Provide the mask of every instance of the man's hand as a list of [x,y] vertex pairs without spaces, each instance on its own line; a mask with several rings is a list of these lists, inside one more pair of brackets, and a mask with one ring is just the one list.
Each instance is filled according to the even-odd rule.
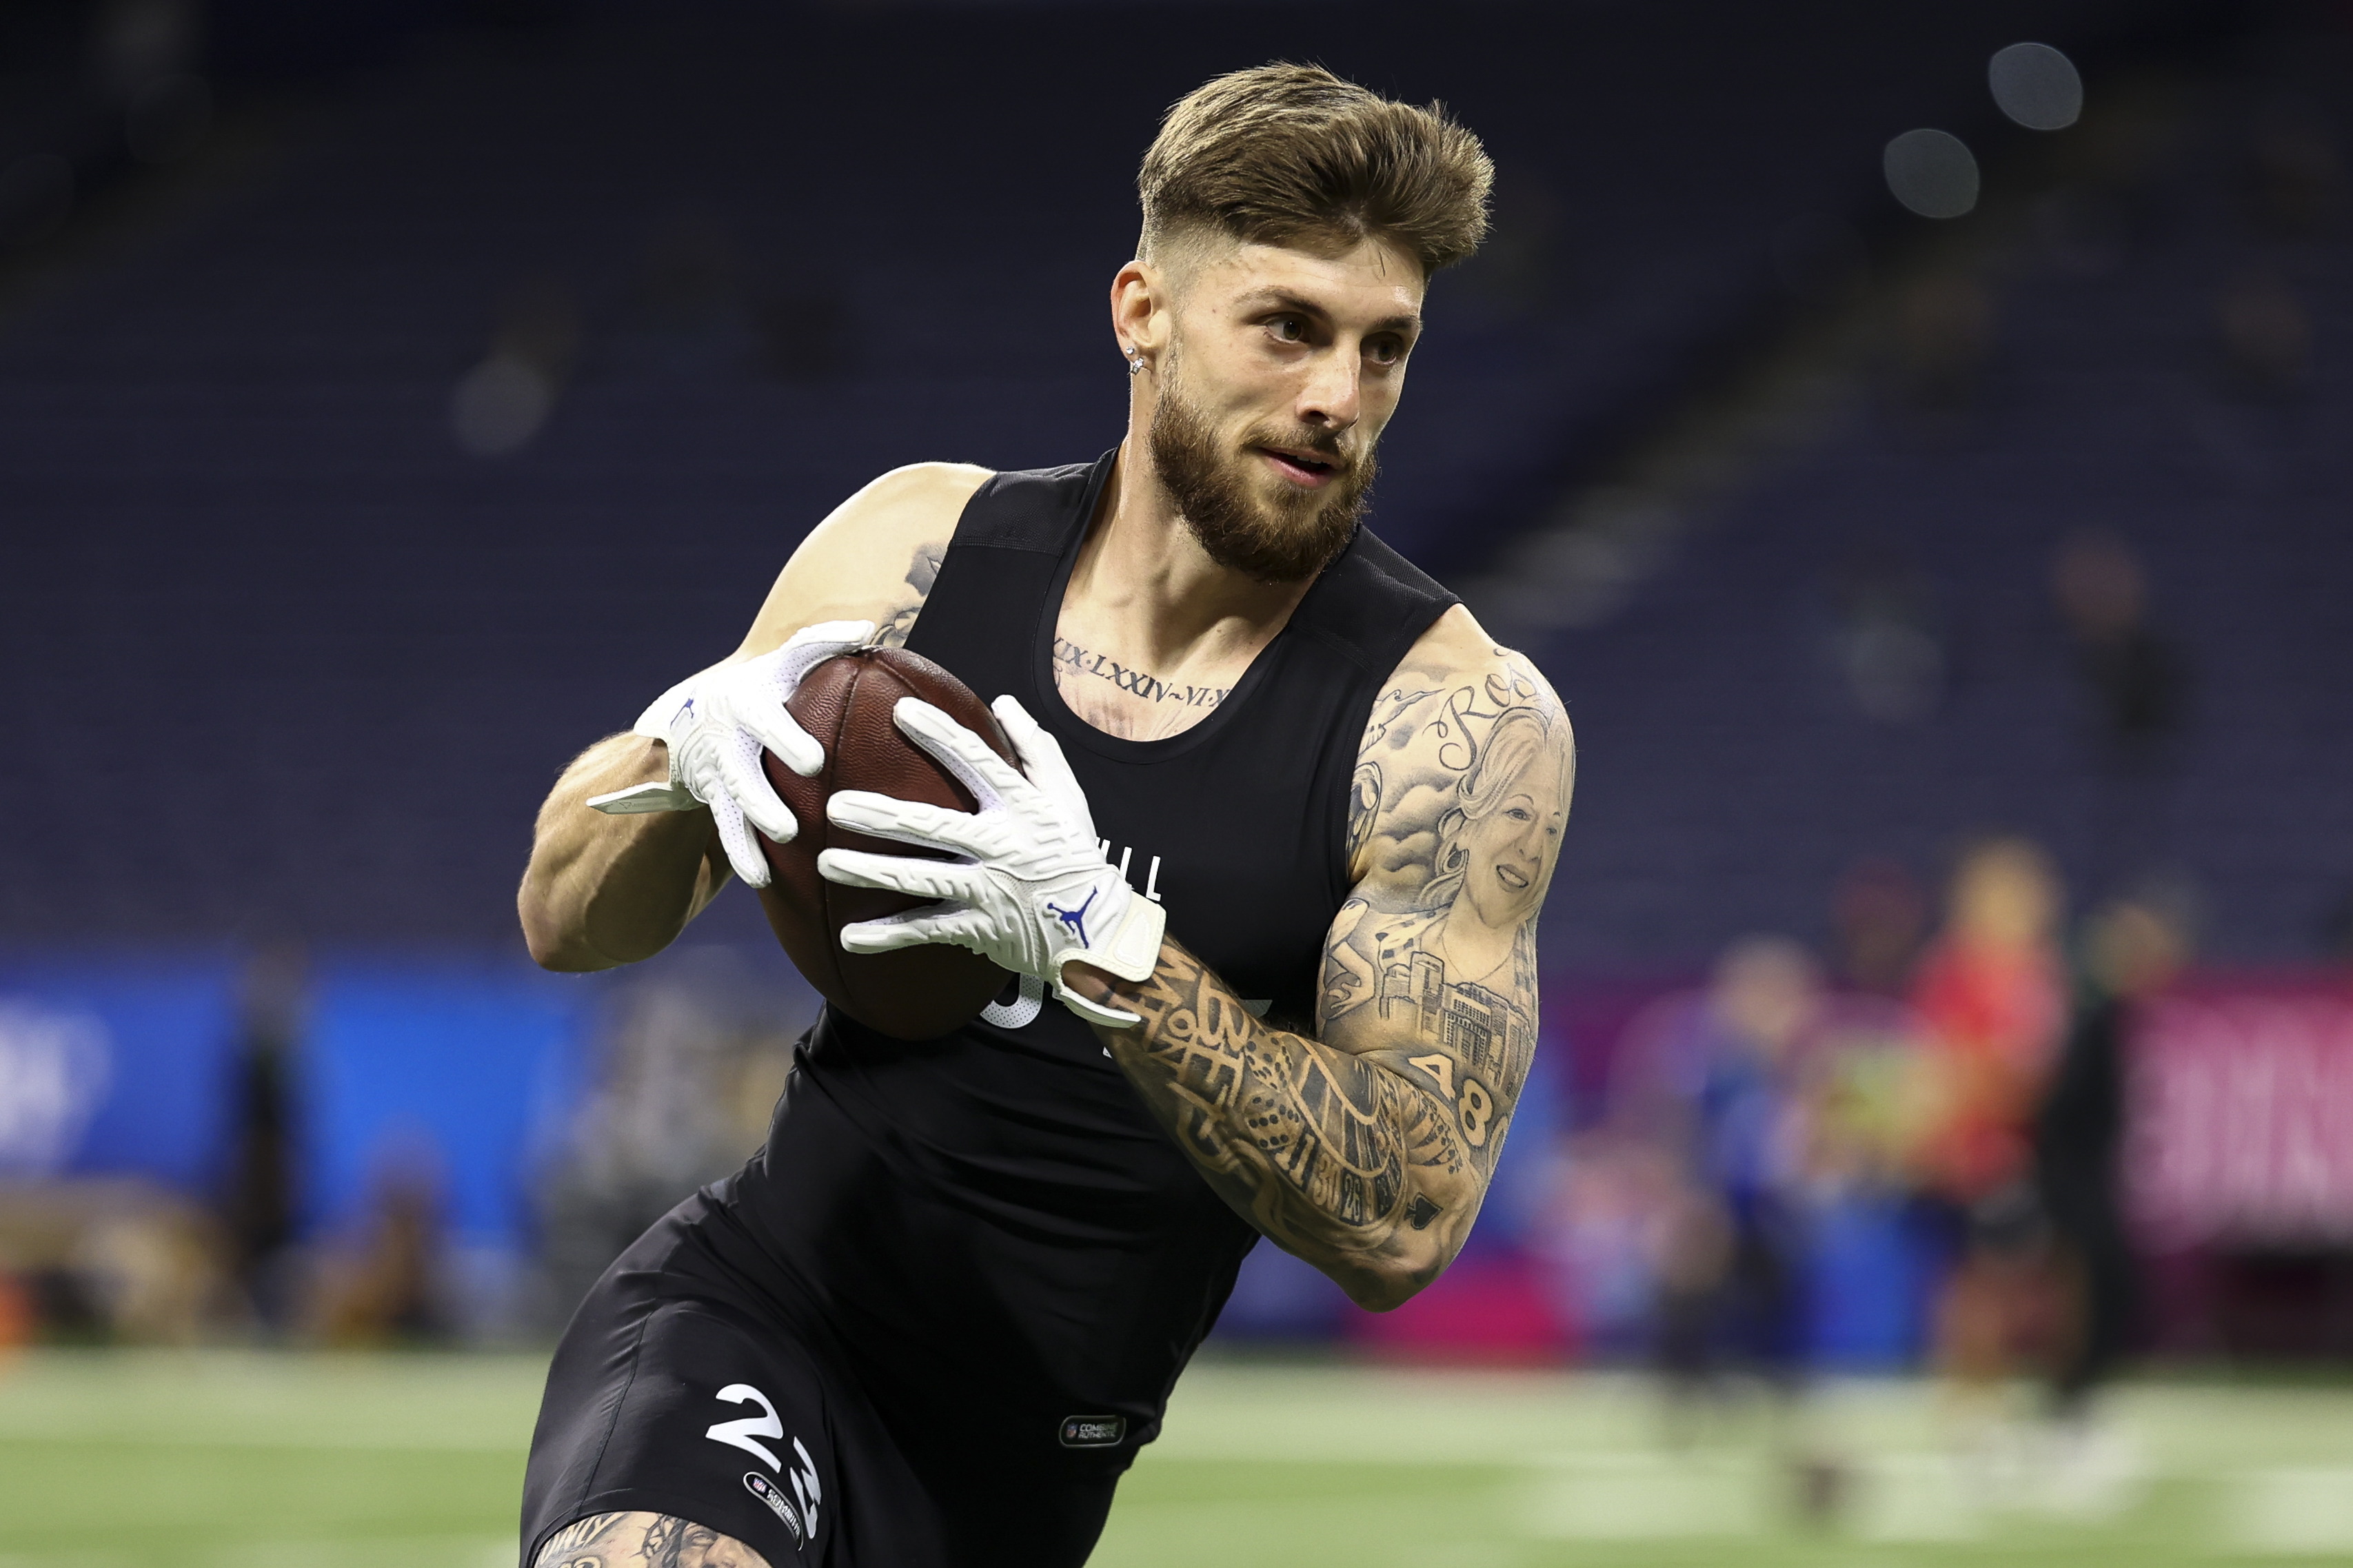
[[671,688],[645,710],[633,729],[637,734],[666,742],[670,778],[595,796],[586,803],[597,811],[618,815],[712,808],[721,843],[736,875],[754,889],[768,885],[770,871],[746,824],[778,844],[791,841],[799,826],[762,771],[761,752],[768,750],[805,778],[824,766],[824,751],[792,717],[785,706],[810,668],[871,640],[875,629],[871,621],[842,621],[805,627],[771,653],[706,670]]
[[1165,918],[1159,905],[1136,896],[1104,856],[1083,793],[1056,742],[1008,695],[992,705],[1021,763],[1017,772],[975,734],[933,705],[907,697],[897,703],[893,718],[902,731],[962,782],[980,805],[977,813],[964,813],[867,792],[839,791],[827,804],[829,821],[856,832],[955,854],[962,863],[828,848],[818,858],[821,875],[843,885],[884,889],[945,903],[844,927],[841,943],[849,952],[871,953],[934,942],[965,947],[1014,972],[1045,980],[1064,1003],[1088,1020],[1118,1027],[1137,1022],[1136,1016],[1075,994],[1064,985],[1063,966],[1075,961],[1130,981],[1148,977],[1159,954]]

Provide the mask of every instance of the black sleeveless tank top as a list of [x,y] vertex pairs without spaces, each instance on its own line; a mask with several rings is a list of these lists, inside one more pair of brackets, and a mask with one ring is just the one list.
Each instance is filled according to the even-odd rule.
[[[1172,1383],[1218,1313],[1257,1234],[1203,1183],[1086,1026],[1033,984],[1009,987],[978,1021],[940,1040],[911,1044],[877,1035],[828,1007],[803,1044],[766,1146],[697,1222],[713,1246],[853,1376],[913,1458],[981,1468],[1118,1470],[1155,1435]],[[1113,465],[1110,454],[1092,465],[996,475],[968,502],[907,646],[952,670],[986,700],[1009,692],[1058,739],[1087,795],[1097,829],[1134,888],[1166,906],[1168,929],[1248,1000],[1306,1026],[1328,927],[1350,889],[1344,827],[1350,780],[1377,689],[1453,597],[1362,529],[1216,710],[1181,735],[1146,742],[1111,737],[1072,716],[1054,688],[1053,637],[1065,586]]]

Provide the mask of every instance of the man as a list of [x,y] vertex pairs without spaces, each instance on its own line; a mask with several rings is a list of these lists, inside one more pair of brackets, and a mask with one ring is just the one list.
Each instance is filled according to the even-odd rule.
[[1080,1564],[1099,1535],[1114,1489],[1261,1233],[1322,1268],[1367,1308],[1391,1308],[1433,1279],[1462,1246],[1492,1172],[1534,1048],[1534,923],[1554,866],[1574,769],[1567,716],[1528,662],[1493,645],[1452,598],[1357,526],[1380,433],[1397,405],[1429,276],[1476,247],[1492,167],[1467,131],[1309,68],[1275,65],[1216,79],[1175,106],[1142,167],[1143,240],[1112,286],[1113,326],[1131,373],[1127,438],[1096,464],[1015,475],[931,463],[883,475],[822,523],[792,556],[740,650],[575,761],[544,805],[519,907],[534,957],[553,969],[600,969],[659,951],[733,874],[765,883],[754,831],[782,843],[798,827],[757,770],[760,747],[808,773],[823,758],[781,702],[815,662],[869,638],[924,653],[996,701],[1018,771],[926,703],[902,702],[900,728],[970,783],[982,810],[963,815],[844,791],[828,816],[881,837],[951,847],[956,861],[827,851],[823,874],[940,902],[843,932],[853,952],[947,940],[985,953],[1021,977],[973,1024],[937,1042],[893,1041],[828,1008],[803,1044],[767,1145],[738,1175],[690,1199],[621,1258],[584,1303],[555,1357],[525,1487],[525,1553],[536,1564]]

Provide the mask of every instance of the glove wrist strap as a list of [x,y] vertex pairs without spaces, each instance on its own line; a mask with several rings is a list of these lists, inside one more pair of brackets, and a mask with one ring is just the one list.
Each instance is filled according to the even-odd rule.
[[585,803],[593,809],[609,815],[632,815],[684,811],[701,805],[683,785],[677,746],[669,732],[668,724],[691,695],[691,689],[698,677],[691,677],[660,693],[640,714],[629,732],[642,738],[663,742],[666,746],[668,778],[589,797]]
[[701,678],[700,672],[665,689],[639,715],[633,725],[631,732],[646,739],[663,741],[666,744],[672,742],[671,726],[681,710],[695,695],[694,688]]
[[1149,977],[1155,970],[1165,934],[1166,910],[1159,903],[1131,894],[1128,904],[1109,940],[1077,955],[1082,961],[1126,981],[1138,982]]
[[1099,1004],[1069,990],[1060,978],[1062,963],[1080,961],[1125,981],[1139,982],[1153,974],[1165,935],[1166,910],[1159,903],[1132,894],[1118,925],[1107,941],[1090,948],[1065,952],[1055,964],[1051,984],[1056,998],[1084,1021],[1113,1028],[1129,1028],[1142,1022],[1140,1016],[1128,1011]]

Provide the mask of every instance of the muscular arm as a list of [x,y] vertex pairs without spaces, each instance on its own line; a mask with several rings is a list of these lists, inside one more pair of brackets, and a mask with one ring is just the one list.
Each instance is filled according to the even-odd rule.
[[[708,810],[610,816],[586,807],[587,797],[668,776],[663,743],[625,732],[596,742],[567,766],[538,814],[531,858],[518,893],[518,911],[533,958],[550,969],[587,972],[638,961],[664,949],[725,884],[730,873]],[[871,620],[886,646],[902,646],[924,602],[963,507],[989,473],[964,465],[922,464],[887,473],[847,500],[814,530],[787,562],[731,663],[770,652],[801,627],[832,620]]]
[[1394,1307],[1437,1276],[1461,1248],[1485,1193],[1534,1051],[1536,1012],[1535,921],[1556,860],[1575,775],[1573,737],[1559,701],[1527,660],[1491,644],[1465,611],[1455,609],[1422,637],[1377,700],[1352,788],[1349,836],[1357,885],[1331,928],[1314,1036],[1262,1022],[1172,937],[1150,978],[1133,984],[1074,968],[1072,985],[1141,1016],[1139,1026],[1098,1033],[1212,1187],[1265,1234],[1332,1276],[1363,1306]]

